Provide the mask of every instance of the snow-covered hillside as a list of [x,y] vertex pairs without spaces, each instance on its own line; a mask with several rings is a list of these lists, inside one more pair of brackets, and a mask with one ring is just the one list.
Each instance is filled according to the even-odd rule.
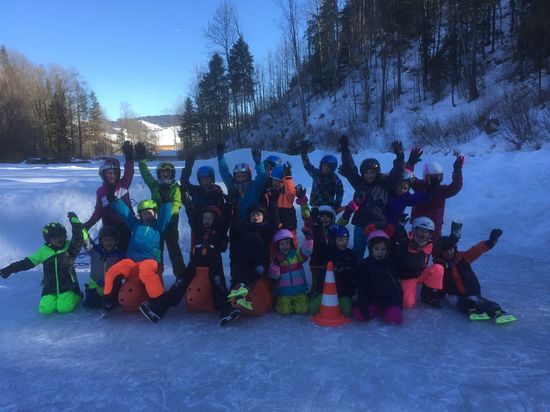
[[[182,307],[173,310],[156,326],[136,314],[115,313],[102,320],[97,312],[81,309],[66,315],[40,316],[37,311],[41,274],[40,268],[0,279],[0,380],[2,387],[0,410],[178,410],[194,408],[204,410],[550,410],[550,368],[548,349],[550,309],[550,258],[547,251],[550,240],[550,228],[546,218],[550,204],[548,193],[550,149],[545,148],[532,152],[473,152],[465,161],[463,191],[447,202],[445,232],[454,218],[464,222],[462,249],[486,238],[493,227],[501,227],[505,232],[496,247],[473,264],[486,296],[497,301],[520,319],[508,326],[469,321],[450,307],[438,310],[422,305],[406,312],[403,326],[388,326],[377,320],[366,324],[355,322],[339,329],[317,327],[304,316],[283,317],[273,313],[257,319],[243,318],[224,329],[217,327],[216,315],[191,315]],[[55,219],[67,224],[66,213],[73,210],[85,219],[91,214],[99,181],[96,164],[86,165],[29,166],[1,164],[0,169],[0,207],[3,217],[0,227],[0,268],[35,251],[41,244],[41,227]],[[303,168],[299,158],[282,155],[293,163],[294,180],[310,188],[311,180]],[[148,197],[148,190],[136,174],[130,193],[135,202]],[[391,154],[365,151],[354,156],[357,161],[370,155],[381,159],[383,171],[391,168]],[[226,154],[229,165],[251,159],[249,151],[242,149]],[[454,157],[441,154],[423,156],[443,163],[448,181]],[[186,219],[180,219],[181,244],[187,257],[190,239]],[[82,257],[78,270],[81,287],[87,276],[86,257]],[[215,159],[197,161],[196,168],[209,163],[217,170]],[[311,153],[312,163],[318,163],[325,151]],[[352,191],[346,181],[346,201],[351,199]],[[168,286],[173,280],[168,267],[165,282]]]

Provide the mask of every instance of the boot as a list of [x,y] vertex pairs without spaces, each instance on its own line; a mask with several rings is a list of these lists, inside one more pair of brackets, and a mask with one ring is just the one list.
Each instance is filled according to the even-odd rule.
[[422,284],[420,295],[422,302],[434,307],[438,308],[442,308],[442,300],[443,296],[442,292],[435,289],[430,288]]
[[249,289],[242,283],[241,282],[238,289],[232,289],[228,295],[226,299],[230,300],[237,297],[242,297],[244,298],[249,293]]
[[168,308],[163,299],[163,295],[156,298],[150,299],[140,304],[139,308],[142,314],[153,323],[157,323],[165,314]]
[[219,317],[219,324],[220,326],[224,326],[241,316],[241,311],[238,309],[229,308],[231,309],[226,309],[220,312]]

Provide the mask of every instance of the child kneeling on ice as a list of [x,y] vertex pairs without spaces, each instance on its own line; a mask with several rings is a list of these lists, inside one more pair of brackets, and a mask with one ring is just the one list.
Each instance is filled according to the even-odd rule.
[[494,247],[499,238],[503,233],[501,229],[492,229],[488,240],[480,242],[464,252],[458,251],[457,246],[460,236],[454,235],[441,237],[437,243],[433,254],[434,262],[441,264],[444,268],[444,291],[453,298],[459,311],[469,316],[471,320],[485,320],[494,319],[496,323],[505,323],[515,321],[515,317],[505,312],[498,303],[484,298],[481,294],[481,287],[478,279],[470,264],[483,254]]
[[67,233],[65,227],[59,223],[55,222],[50,223],[43,228],[43,237],[46,243],[33,254],[20,261],[15,262],[0,270],[1,278],[7,278],[14,273],[28,270],[40,264],[43,265],[42,293],[39,305],[39,313],[44,314],[50,314],[56,311],[62,313],[71,312],[81,300],[82,296],[79,286],[74,266],[75,261],[82,246],[83,238],[82,224],[74,212],[69,212],[68,216],[72,227],[72,239],[67,241]]
[[286,229],[282,229],[276,232],[273,238],[273,242],[277,253],[273,260],[269,269],[269,276],[273,279],[277,280],[276,291],[276,300],[275,309],[279,314],[286,315],[294,313],[299,314],[308,314],[308,298],[306,293],[308,289],[303,263],[307,260],[311,253],[313,245],[313,235],[310,227],[304,226],[302,230],[305,236],[302,246],[298,252],[295,248],[293,241],[294,237],[291,231]]
[[357,305],[354,309],[355,318],[359,320],[370,320],[380,314],[386,323],[401,324],[403,320],[402,310],[403,304],[403,293],[397,271],[397,267],[390,252],[390,236],[384,231],[377,230],[370,233],[367,238],[368,256],[364,258],[359,267]]
[[148,297],[153,300],[162,296],[164,291],[163,285],[158,271],[160,262],[160,244],[161,236],[170,223],[172,205],[167,197],[163,196],[157,220],[157,204],[152,200],[141,201],[138,205],[139,220],[135,217],[127,206],[121,199],[117,199],[114,194],[114,186],[109,186],[108,191],[108,199],[112,208],[118,213],[131,231],[131,235],[126,259],[122,260],[111,267],[105,274],[104,301],[104,309],[109,310],[118,305],[118,294],[122,285],[123,279],[127,279],[131,274],[134,268],[138,268],[139,279],[144,284]]

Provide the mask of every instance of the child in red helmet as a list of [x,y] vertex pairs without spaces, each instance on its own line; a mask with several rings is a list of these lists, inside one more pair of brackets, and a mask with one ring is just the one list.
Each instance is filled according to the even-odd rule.
[[274,234],[273,240],[276,250],[276,255],[273,259],[269,271],[269,276],[277,281],[276,288],[276,299],[275,308],[278,313],[282,315],[286,315],[294,313],[303,315],[308,313],[308,297],[306,293],[308,289],[303,263],[307,260],[311,253],[313,245],[313,235],[310,227],[304,226],[303,230],[305,237],[302,247],[298,250],[294,247],[294,235],[288,229],[281,229]]
[[354,311],[355,317],[359,320],[369,320],[380,314],[385,322],[400,325],[403,321],[402,309],[403,305],[403,293],[398,275],[396,262],[390,252],[390,236],[384,231],[377,230],[370,233],[368,237],[368,256],[364,258],[359,266],[358,275],[358,283],[357,306]]
[[129,190],[134,174],[134,161],[133,146],[129,141],[125,141],[122,148],[125,157],[124,174],[121,179],[120,162],[115,158],[107,158],[101,161],[99,169],[99,174],[103,182],[96,192],[96,202],[93,214],[84,224],[84,228],[88,230],[92,228],[101,218],[103,226],[112,226],[116,227],[119,233],[119,248],[124,251],[127,250],[130,237],[130,231],[121,218],[114,210],[109,207],[109,202],[107,199],[107,190],[109,186],[114,186],[115,195],[123,201],[129,209],[133,212],[130,198]]
[[494,319],[497,324],[506,323],[517,320],[514,316],[505,312],[498,303],[487,299],[481,295],[481,287],[477,276],[470,265],[484,253],[493,248],[502,234],[502,229],[492,229],[488,240],[480,242],[464,252],[457,250],[457,244],[460,237],[456,233],[441,237],[435,245],[433,253],[434,262],[441,264],[444,268],[444,291],[454,300],[459,311],[469,316],[470,320],[487,320]]

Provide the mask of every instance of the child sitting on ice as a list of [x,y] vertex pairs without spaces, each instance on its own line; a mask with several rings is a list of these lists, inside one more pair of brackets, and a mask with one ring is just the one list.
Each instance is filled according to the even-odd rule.
[[109,310],[118,305],[118,296],[123,280],[129,278],[133,270],[137,267],[140,281],[144,284],[148,296],[153,300],[162,296],[164,289],[159,273],[160,255],[160,240],[170,221],[172,206],[168,196],[162,196],[160,209],[153,200],[143,200],[138,205],[138,211],[139,219],[137,219],[123,201],[115,196],[114,186],[109,186],[107,196],[112,208],[119,214],[131,232],[131,236],[127,254],[127,258],[111,266],[105,275],[104,300],[104,309]]
[[433,257],[435,263],[441,264],[444,268],[444,291],[453,298],[459,311],[469,316],[471,320],[485,320],[494,319],[497,324],[511,322],[517,320],[514,316],[506,313],[498,303],[487,299],[481,295],[481,287],[478,279],[470,264],[484,253],[493,248],[503,232],[499,229],[492,229],[488,240],[480,242],[464,252],[458,251],[457,246],[459,235],[455,234],[441,237],[435,245]]
[[403,319],[402,311],[403,303],[403,293],[397,272],[397,267],[390,252],[390,237],[386,232],[378,230],[370,233],[367,240],[368,254],[359,265],[358,280],[357,307],[353,310],[357,320],[370,320],[380,314],[386,323],[402,324]]
[[129,141],[125,141],[122,148],[125,157],[124,174],[121,179],[120,162],[115,158],[107,158],[101,161],[99,169],[99,174],[103,182],[102,186],[97,189],[95,209],[91,217],[84,224],[84,228],[88,230],[92,228],[101,218],[103,226],[115,226],[119,233],[119,248],[126,253],[130,236],[129,230],[118,215],[109,207],[109,202],[107,199],[107,189],[108,185],[115,185],[115,195],[120,198],[131,211],[132,209],[129,192],[129,188],[133,179],[134,169],[134,165],[133,146]]
[[43,266],[42,292],[38,310],[42,314],[50,314],[54,312],[65,313],[73,311],[82,298],[82,294],[80,290],[74,265],[76,259],[82,246],[83,238],[82,224],[74,212],[69,212],[68,217],[72,227],[72,239],[67,241],[67,233],[65,227],[59,223],[55,222],[50,223],[43,228],[43,237],[46,243],[33,254],[20,261],[15,262],[0,270],[0,276],[5,279],[14,273],[28,270],[40,264]]
[[91,259],[90,264],[90,277],[85,284],[85,298],[83,302],[83,306],[91,308],[101,308],[103,305],[103,290],[105,278],[105,272],[114,264],[118,262],[126,256],[118,247],[119,236],[118,231],[114,226],[103,226],[100,230],[98,239],[100,243],[96,244],[85,234],[84,245]]
[[273,259],[269,271],[269,276],[277,281],[276,288],[276,299],[275,308],[278,313],[282,315],[286,315],[294,313],[299,314],[308,314],[308,300],[307,293],[308,287],[303,264],[308,258],[311,253],[313,244],[313,237],[311,228],[304,225],[303,232],[305,236],[302,247],[297,251],[294,245],[294,235],[288,229],[281,229],[275,233],[273,240],[276,250],[276,255]]

